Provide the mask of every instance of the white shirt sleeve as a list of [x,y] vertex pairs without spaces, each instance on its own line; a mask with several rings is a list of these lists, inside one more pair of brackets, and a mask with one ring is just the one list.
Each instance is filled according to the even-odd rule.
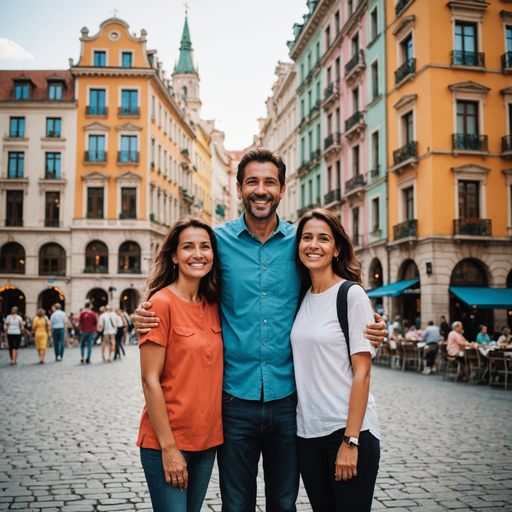
[[372,359],[376,354],[376,349],[369,340],[365,338],[364,332],[367,324],[375,322],[373,311],[369,299],[361,286],[354,285],[349,290],[347,298],[349,331],[350,341],[350,351],[351,355],[362,352],[370,352]]

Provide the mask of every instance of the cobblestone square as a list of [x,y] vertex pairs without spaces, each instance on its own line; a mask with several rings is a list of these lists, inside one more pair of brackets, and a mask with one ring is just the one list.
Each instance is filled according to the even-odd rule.
[[[21,350],[18,366],[11,367],[6,349],[0,353],[0,510],[84,512],[152,509],[135,442],[141,411],[144,401],[139,378],[138,349],[129,345],[126,358],[109,364],[100,362],[100,347],[94,347],[92,365],[81,365],[78,348],[66,349],[63,362],[56,363],[50,348],[45,365],[38,365],[36,352],[33,348]],[[403,373],[380,367],[373,367],[372,391],[376,398],[382,433],[382,456],[373,510],[440,512],[450,510],[487,512],[512,510],[512,392],[461,383],[443,382],[440,376],[425,376],[410,372]],[[218,475],[215,469],[204,506],[204,511],[221,511],[221,502],[218,487]],[[301,511],[311,511],[305,491],[301,488],[297,508]],[[264,485],[259,478],[258,510],[264,511]]]

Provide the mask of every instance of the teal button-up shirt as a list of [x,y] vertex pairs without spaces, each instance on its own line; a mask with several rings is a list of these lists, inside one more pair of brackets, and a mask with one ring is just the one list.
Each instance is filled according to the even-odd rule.
[[224,372],[223,389],[238,398],[249,400],[261,400],[262,388],[264,401],[280,399],[289,395],[295,391],[295,385],[290,334],[296,310],[301,280],[295,265],[295,243],[296,227],[284,222],[278,216],[279,223],[275,232],[264,244],[247,229],[243,213],[240,218],[215,227],[221,274],[221,313],[224,347]]

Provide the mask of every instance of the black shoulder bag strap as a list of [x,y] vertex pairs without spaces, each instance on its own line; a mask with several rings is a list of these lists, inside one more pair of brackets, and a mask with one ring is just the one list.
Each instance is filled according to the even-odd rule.
[[350,365],[352,366],[351,360],[350,345],[349,333],[348,318],[348,301],[347,303],[348,292],[351,286],[358,284],[351,281],[345,280],[339,288],[337,296],[337,313],[339,322],[346,341]]

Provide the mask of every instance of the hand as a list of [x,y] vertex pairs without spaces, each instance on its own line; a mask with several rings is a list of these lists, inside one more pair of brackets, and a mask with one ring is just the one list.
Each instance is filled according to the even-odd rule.
[[180,451],[175,446],[174,448],[162,450],[162,458],[165,477],[167,483],[171,483],[173,487],[179,487],[181,491],[188,486],[188,474],[186,461]]
[[351,447],[343,441],[338,451],[337,458],[335,464],[335,480],[339,482],[342,478],[345,481],[353,477],[357,476],[358,446]]
[[160,318],[155,317],[155,313],[147,310],[151,308],[152,305],[151,302],[144,302],[136,309],[134,314],[132,320],[134,324],[135,330],[138,334],[144,334],[149,333],[152,328],[160,326],[159,325]]
[[375,321],[378,323],[371,324],[367,324],[366,328],[364,331],[365,337],[370,341],[373,346],[379,347],[383,343],[386,336],[386,324],[382,321],[382,317],[376,313],[374,313]]

